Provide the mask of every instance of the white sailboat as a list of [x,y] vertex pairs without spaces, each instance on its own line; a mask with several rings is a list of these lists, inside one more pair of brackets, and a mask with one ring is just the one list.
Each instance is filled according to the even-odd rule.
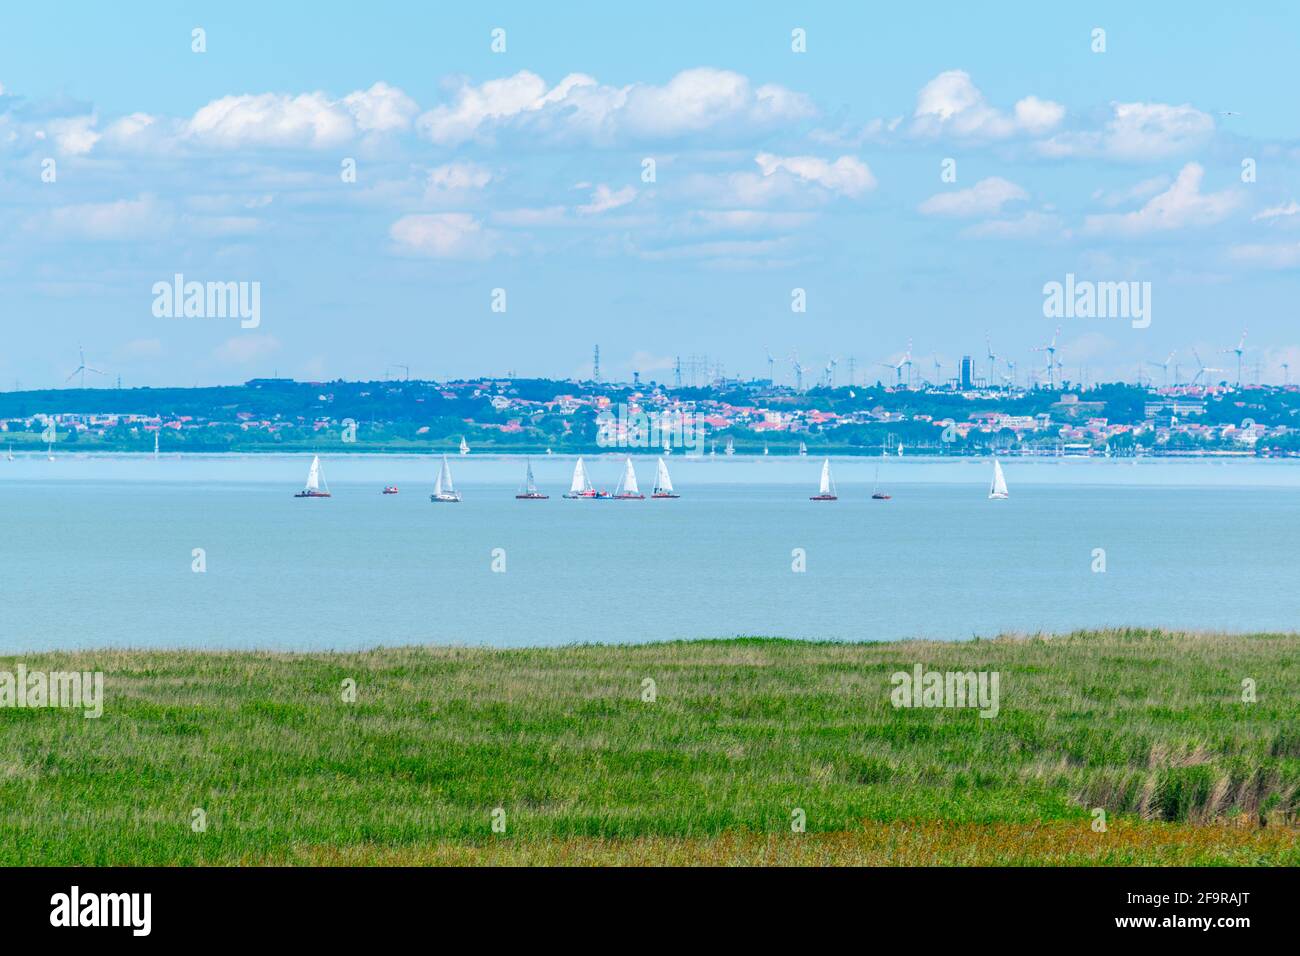
[[680,498],[679,494],[675,493],[666,463],[663,458],[658,458],[656,479],[651,498]]
[[153,457],[156,461],[159,456],[159,431],[155,431],[155,437]]
[[639,488],[633,464],[630,457],[626,457],[624,474],[614,495],[615,499],[626,500],[633,499],[642,500],[646,497],[639,492]]
[[896,453],[899,457],[903,456],[904,452],[904,447],[902,442],[900,441],[897,447]]
[[799,445],[799,450],[798,454],[801,456],[807,456],[807,446],[802,440]]
[[735,454],[734,443],[732,438],[728,437],[724,451],[725,455],[731,456]]
[[525,481],[523,490],[515,496],[517,499],[532,500],[546,500],[549,496],[539,492],[535,482],[530,460],[526,460],[526,466]]
[[447,456],[444,454],[435,484],[434,492],[430,497],[431,502],[461,502],[461,496],[454,486]]
[[12,444],[10,444],[8,449],[7,456],[7,461],[13,461],[15,460],[12,449]]
[[765,457],[766,456],[769,455],[769,448],[767,443],[765,441],[763,453]]
[[829,458],[825,458],[823,464],[819,487],[819,493],[809,499],[814,501],[833,500],[837,500],[837,495],[830,468]]
[[463,456],[469,454],[470,448],[467,443],[466,439],[463,436],[460,441],[459,450],[459,454]]
[[308,475],[304,489],[293,496],[297,498],[327,498],[332,496],[323,477],[319,456],[313,456],[309,469]]
[[594,499],[608,496],[596,492],[588,476],[583,459],[579,457],[576,462],[569,492],[561,496],[567,499]]
[[50,442],[47,449],[47,459],[50,461],[54,461],[55,457],[53,453],[53,444],[54,443]]
[[999,461],[994,458],[994,472],[988,496],[989,499],[1007,499],[1009,494],[1004,474]]

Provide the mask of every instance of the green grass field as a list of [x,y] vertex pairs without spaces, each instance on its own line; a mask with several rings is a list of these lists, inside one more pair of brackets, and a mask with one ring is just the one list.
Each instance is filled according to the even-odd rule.
[[[105,714],[96,720],[62,709],[0,709],[0,864],[524,863],[1300,864],[1300,636],[1187,635],[1131,630],[962,643],[820,644],[759,639],[525,650],[399,648],[348,655],[110,651],[0,658],[0,670],[102,670],[106,681]],[[919,663],[927,669],[1000,672],[1000,714],[991,720],[959,709],[894,709],[889,675]],[[1242,702],[1244,678],[1256,681],[1258,702]],[[791,830],[796,807],[806,816],[806,833]],[[1094,830],[1094,807],[1106,811],[1106,832]],[[657,685],[654,703],[642,700],[646,677]],[[504,812],[505,833],[493,833],[493,810]],[[356,681],[356,702],[343,700],[346,679]],[[202,809],[207,829],[195,833],[195,809]]]

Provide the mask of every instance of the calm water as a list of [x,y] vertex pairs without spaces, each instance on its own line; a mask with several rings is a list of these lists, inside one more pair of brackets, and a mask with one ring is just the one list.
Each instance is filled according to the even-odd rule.
[[[881,482],[895,497],[887,503],[868,500],[877,461],[835,460],[840,502],[810,503],[820,466],[818,458],[669,460],[682,499],[671,501],[565,501],[572,458],[535,458],[533,468],[550,501],[515,501],[521,461],[471,457],[452,461],[463,504],[434,506],[428,499],[436,467],[432,458],[327,458],[324,470],[336,497],[317,501],[292,499],[307,473],[304,457],[230,456],[186,459],[64,456],[0,461],[0,586],[0,651],[103,646],[341,649],[412,643],[515,645],[635,641],[745,634],[844,639],[943,638],[1118,624],[1234,629],[1295,629],[1300,620],[1295,554],[1300,541],[1300,465],[1280,462],[1008,461],[1009,501],[987,501],[988,462],[892,459],[881,466]],[[595,483],[612,489],[620,472],[619,458],[587,459]],[[653,482],[653,459],[637,459],[643,490]],[[191,572],[193,548],[206,550],[207,573]],[[1105,548],[1107,573],[1091,573],[1094,548]],[[491,572],[494,548],[505,548],[506,573]],[[806,573],[790,570],[794,548],[806,551]],[[378,494],[386,481],[402,485],[398,497]]]

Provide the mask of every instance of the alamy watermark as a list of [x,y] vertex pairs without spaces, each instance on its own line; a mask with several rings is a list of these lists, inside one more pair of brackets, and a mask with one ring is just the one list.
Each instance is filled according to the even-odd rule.
[[158,318],[238,318],[242,329],[254,329],[260,327],[261,317],[260,306],[261,296],[260,281],[211,281],[207,282],[187,281],[182,273],[176,273],[171,282],[161,281],[154,283],[151,290],[154,296],[152,314]]
[[1151,281],[1096,282],[1088,280],[1076,280],[1074,273],[1067,273],[1064,283],[1051,281],[1043,286],[1043,315],[1048,318],[1098,318],[1129,319],[1133,328],[1144,329],[1151,325]]
[[41,708],[82,709],[86,718],[102,717],[104,697],[104,674],[100,672],[29,671],[24,664],[18,664],[16,671],[0,671],[0,708]]
[[619,403],[616,414],[605,409],[597,415],[597,444],[604,448],[689,448],[702,455],[704,450],[706,425],[703,420],[693,415],[676,412],[650,414],[640,411],[630,411],[627,405]]
[[921,663],[914,665],[913,672],[899,671],[890,676],[894,688],[889,695],[894,708],[978,708],[980,718],[995,718],[1000,711],[1000,673],[996,671],[925,671]]

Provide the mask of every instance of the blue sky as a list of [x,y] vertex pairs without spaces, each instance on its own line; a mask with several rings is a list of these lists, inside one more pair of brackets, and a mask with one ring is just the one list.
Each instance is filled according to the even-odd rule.
[[[1225,349],[1249,326],[1247,362],[1270,381],[1300,360],[1295,308],[1300,252],[1300,155],[1294,106],[1300,14],[1279,2],[1243,12],[1207,4],[935,6],[747,4],[560,5],[235,4],[27,5],[0,11],[0,289],[0,389],[60,385],[85,347],[88,362],[128,385],[211,384],[276,373],[301,378],[379,378],[400,363],[422,378],[477,374],[586,375],[597,342],[606,376],[670,378],[674,356],[707,355],[732,374],[766,374],[765,348],[788,382],[791,353],[818,370],[831,356],[873,381],[912,344],[919,373],[992,348],[1024,378],[1058,323],[1043,316],[1043,284],[1064,279],[1151,282],[1151,326],[1114,318],[1060,320],[1066,378],[1115,379],[1174,352],[1185,377],[1195,368],[1194,347],[1207,365],[1229,367]],[[179,273],[196,282],[260,282],[260,324],[247,330],[231,319],[156,317],[152,286]],[[793,288],[806,290],[807,312],[790,311]],[[806,30],[806,53],[791,51],[793,29]],[[506,290],[506,312],[491,311],[493,289]],[[192,52],[193,28],[205,30],[206,53]],[[493,28],[505,29],[505,53],[491,50]],[[1093,52],[1093,29],[1105,29],[1105,52]],[[340,175],[345,159],[356,161],[355,183]],[[955,182],[941,178],[945,159],[955,160]]]

